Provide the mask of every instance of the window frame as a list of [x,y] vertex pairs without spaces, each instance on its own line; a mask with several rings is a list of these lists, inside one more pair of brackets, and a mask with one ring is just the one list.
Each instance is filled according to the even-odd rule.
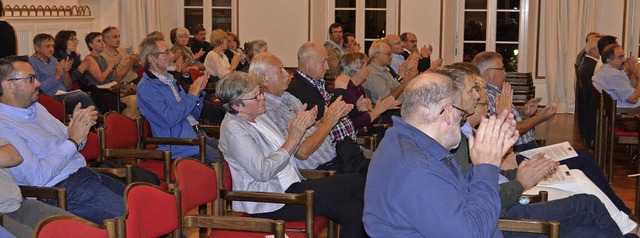
[[[386,8],[366,8],[365,6],[366,0],[356,0],[356,7],[355,5],[356,17],[355,33],[356,41],[359,43],[363,50],[365,50],[365,41],[374,41],[377,39],[369,38],[365,38],[365,11],[386,11],[386,16],[385,35],[392,34],[398,34],[398,12],[399,0],[386,0]],[[322,30],[325,32],[325,39],[328,40],[328,28],[335,20],[335,12],[338,10],[354,10],[354,8],[348,7],[349,8],[337,7],[335,5],[335,0],[327,0],[327,17],[326,28]],[[368,54],[368,51],[363,53]]]
[[[457,19],[457,26],[455,50],[454,58],[457,63],[463,61],[464,53],[464,43],[485,43],[485,51],[496,51],[496,44],[518,44],[518,72],[529,72],[530,68],[527,61],[528,57],[527,45],[529,44],[528,34],[529,18],[529,0],[520,0],[520,10],[506,9],[497,9],[497,4],[499,0],[487,0],[487,10],[479,9],[465,9],[465,0],[457,0],[457,6],[458,10]],[[518,41],[497,41],[496,32],[497,34],[497,12],[519,12],[519,28]],[[480,41],[476,40],[472,41],[464,41],[465,14],[467,12],[486,12],[487,14],[487,22],[486,37],[484,41]]]
[[[212,11],[215,9],[231,9],[231,32],[238,32],[237,19],[237,14],[238,0],[230,0],[231,4],[231,7],[212,6],[212,2],[215,0],[202,0],[204,5],[200,6],[185,6],[184,1],[184,0],[177,1],[177,6],[178,26],[185,26],[185,15],[184,13],[185,9],[203,9],[203,18],[202,20],[204,28],[207,30],[207,35],[214,29],[212,19],[213,16]],[[206,20],[210,18],[212,20]]]

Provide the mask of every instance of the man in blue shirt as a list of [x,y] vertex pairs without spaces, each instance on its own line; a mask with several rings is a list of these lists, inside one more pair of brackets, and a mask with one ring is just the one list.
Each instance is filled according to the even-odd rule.
[[503,237],[497,225],[500,211],[500,202],[498,180],[499,167],[503,155],[518,137],[513,116],[505,111],[501,116],[483,120],[475,137],[470,137],[470,157],[474,166],[465,177],[450,151],[457,147],[460,141],[460,122],[467,113],[454,103],[461,93],[462,89],[454,84],[449,76],[436,73],[427,73],[417,76],[405,90],[405,99],[402,106],[402,118],[393,117],[394,127],[388,130],[370,164],[365,193],[365,207],[363,219],[367,233],[373,237],[424,237],[428,236],[441,237]]
[[67,101],[66,113],[72,113],[77,103],[81,103],[82,109],[94,105],[92,100],[87,93],[79,90],[68,92],[72,85],[72,80],[69,72],[73,61],[69,59],[65,59],[60,62],[53,56],[54,50],[54,37],[48,34],[42,33],[35,36],[33,40],[33,44],[35,49],[35,53],[29,57],[29,62],[35,71],[41,85],[40,89],[43,93],[52,97],[61,98]]
[[[166,71],[175,57],[168,44],[163,39],[148,37],[142,41],[140,53],[145,70],[144,74],[138,85],[137,94],[137,101],[140,112],[150,123],[153,135],[157,137],[180,138],[195,138],[206,133],[200,129],[197,119],[202,111],[205,92],[203,92],[207,82],[208,73],[194,81],[186,92],[181,86],[177,85],[174,77]],[[159,145],[158,150],[171,150],[173,159],[187,156],[196,158],[200,155],[198,146]],[[205,162],[209,163],[220,162],[220,153],[217,148],[219,143],[215,138],[207,137],[206,155]]]
[[[86,160],[79,152],[84,146],[90,128],[96,124],[97,114],[93,106],[82,109],[77,104],[73,112],[73,116],[68,127],[64,125],[54,117],[41,105],[37,101],[41,84],[37,79],[35,72],[25,57],[12,57],[0,58],[0,134],[16,148],[24,160],[21,165],[7,169],[18,185],[53,187],[67,188],[67,205],[69,212],[97,223],[102,223],[104,219],[122,216],[125,211],[123,198],[124,184],[108,176],[99,174],[86,167]],[[57,201],[48,200],[44,202],[55,205]]]
[[631,108],[640,106],[640,83],[636,82],[634,86],[625,71],[625,67],[630,68],[629,72],[634,73],[635,71],[635,65],[628,64],[625,56],[624,49],[619,44],[612,44],[606,46],[602,52],[602,59],[604,62],[603,66],[593,75],[593,85],[600,91],[604,90],[614,98],[617,102],[617,107],[624,108]]

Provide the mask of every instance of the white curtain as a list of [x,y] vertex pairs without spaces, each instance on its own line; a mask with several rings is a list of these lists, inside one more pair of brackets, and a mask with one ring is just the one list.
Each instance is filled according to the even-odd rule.
[[120,10],[121,16],[120,20],[121,42],[121,46],[125,48],[129,47],[133,47],[134,51],[138,53],[138,44],[151,32],[156,31],[160,31],[160,23],[159,0],[120,0]]
[[576,79],[574,67],[575,58],[578,52],[584,47],[586,34],[595,29],[595,24],[597,0],[584,1],[584,0],[546,0],[541,2],[541,20],[542,28],[546,33],[543,40],[546,47],[543,53],[546,70],[546,74],[548,99],[549,104],[554,103],[558,104],[558,112],[562,113],[567,112],[573,113],[575,104],[574,88]]

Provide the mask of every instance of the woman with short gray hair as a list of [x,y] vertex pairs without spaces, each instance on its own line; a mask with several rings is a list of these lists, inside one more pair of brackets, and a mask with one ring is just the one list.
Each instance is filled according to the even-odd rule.
[[[353,122],[354,126],[356,129],[368,126],[375,122],[377,122],[380,115],[390,109],[398,108],[401,102],[390,96],[377,102],[374,107],[368,97],[366,99],[365,90],[361,84],[366,80],[368,73],[368,69],[367,65],[368,59],[364,53],[358,52],[349,52],[342,57],[339,66],[339,71],[340,75],[345,75],[351,77],[346,90],[346,97],[343,98],[345,102],[357,106],[352,109],[348,116]],[[345,90],[336,88],[336,91]]]
[[[287,125],[288,136],[283,135],[274,123],[265,114],[265,98],[256,75],[234,71],[218,82],[216,95],[222,102],[228,112],[221,124],[219,148],[228,164],[232,174],[233,190],[241,191],[281,193],[301,193],[309,189],[314,190],[314,215],[323,215],[341,224],[341,237],[365,237],[364,228],[362,222],[364,177],[359,174],[341,174],[321,179],[305,180],[300,174],[296,165],[295,151],[308,128],[315,123],[317,110],[307,110],[305,105]],[[304,220],[306,212],[305,206],[255,202],[233,202],[234,211],[246,212],[255,217],[277,219],[288,221]]]

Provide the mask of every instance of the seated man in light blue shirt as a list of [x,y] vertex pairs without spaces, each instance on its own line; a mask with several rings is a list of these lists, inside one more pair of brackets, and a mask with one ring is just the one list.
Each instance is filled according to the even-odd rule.
[[86,92],[78,91],[66,92],[72,87],[72,81],[70,72],[72,61],[68,58],[59,62],[53,55],[54,51],[54,37],[48,34],[42,33],[35,36],[33,40],[33,44],[35,49],[35,53],[29,57],[29,62],[35,71],[41,85],[40,89],[43,93],[52,97],[63,98],[67,101],[66,113],[71,113],[77,103],[81,103],[82,109],[95,104],[93,102]]
[[9,173],[6,168],[16,166],[23,162],[23,158],[15,148],[4,139],[0,137],[0,192],[0,213],[4,214],[2,226],[14,235],[11,235],[2,233],[2,227],[0,227],[0,237],[11,237],[16,236],[20,238],[32,237],[34,229],[39,221],[49,216],[58,215],[72,215],[67,212],[57,207],[52,206],[33,199],[24,199],[20,189]]
[[[24,159],[23,163],[13,168],[9,168],[9,172],[18,185],[22,185],[67,188],[67,209],[74,214],[97,223],[102,223],[104,219],[123,215],[125,211],[123,198],[124,190],[124,184],[108,176],[99,174],[86,167],[86,160],[79,152],[84,146],[90,128],[96,124],[97,114],[93,106],[82,109],[77,103],[68,127],[64,125],[54,117],[37,101],[41,84],[35,77],[35,72],[25,57],[11,56],[0,59],[0,134],[13,145]],[[54,206],[57,201],[48,201],[44,201]]]
[[601,55],[605,64],[596,72],[592,79],[593,81],[593,85],[600,91],[604,90],[614,98],[617,102],[617,107],[624,108],[640,107],[640,83],[633,85],[624,69],[627,66],[632,66],[632,72],[635,68],[635,65],[627,65],[627,60],[622,46],[616,44],[612,44],[604,48]]

